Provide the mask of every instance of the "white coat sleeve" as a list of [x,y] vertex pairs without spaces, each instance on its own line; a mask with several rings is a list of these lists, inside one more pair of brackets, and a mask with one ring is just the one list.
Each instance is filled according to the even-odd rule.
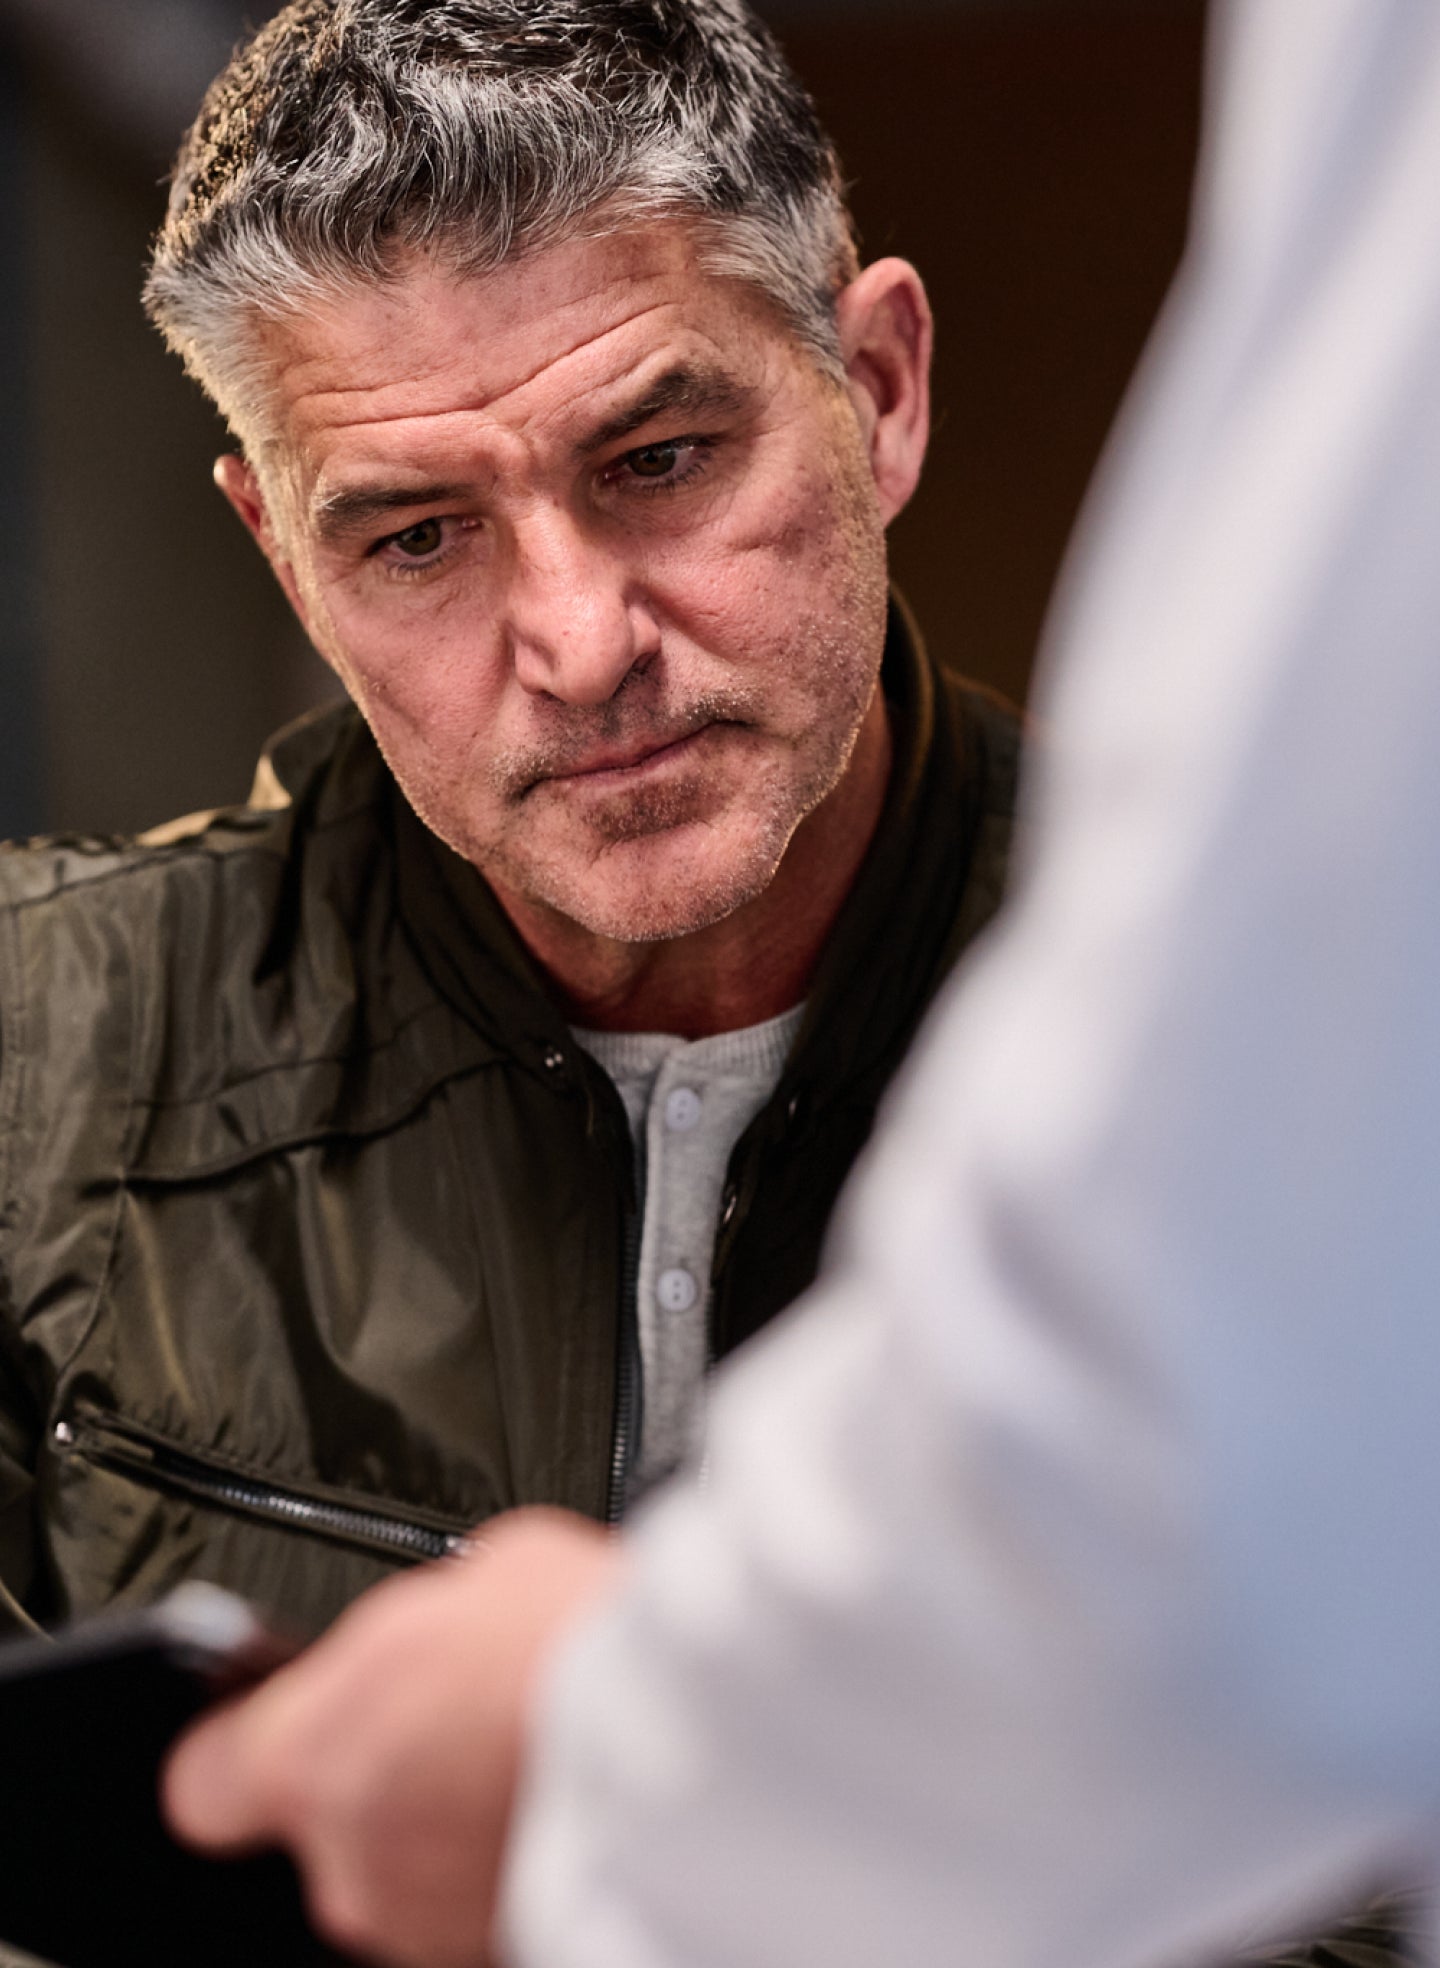
[[522,1968],[1053,1968],[1199,1960],[1275,1909],[1327,1911],[1376,1868],[1431,1873],[1440,1772],[1440,655],[1440,8],[1430,0],[1256,0],[1219,16],[1211,122],[1187,265],[1102,473],[1058,606],[1045,711],[1056,741],[1032,786],[1019,894],[921,1044],[851,1198],[822,1284],[717,1390],[709,1479],[664,1499],[636,1531],[634,1584],[566,1653],[551,1684],[509,1872],[508,1923]]

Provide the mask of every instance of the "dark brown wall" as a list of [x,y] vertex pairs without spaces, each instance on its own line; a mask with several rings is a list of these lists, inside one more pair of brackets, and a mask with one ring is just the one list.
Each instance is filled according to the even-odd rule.
[[1201,10],[1182,6],[1065,18],[1030,11],[968,15],[942,21],[794,28],[783,37],[840,142],[868,258],[895,251],[914,260],[926,278],[937,315],[936,432],[925,483],[892,535],[894,568],[939,654],[1017,696],[1024,691],[1047,594],[1085,482],[1172,270],[1182,239],[1195,144],[1201,52]]
[[138,297],[147,243],[160,209],[158,186],[85,138],[57,105],[40,98],[32,114],[32,366],[40,414],[35,423],[39,533],[37,609],[44,659],[41,676],[47,826],[108,831],[141,828],[174,813],[244,797],[259,740],[328,683],[266,567],[211,482],[211,464],[226,441],[223,427],[144,321]]
[[[839,14],[781,31],[842,143],[868,254],[905,252],[926,272],[941,324],[937,437],[926,485],[895,531],[895,569],[944,656],[1018,695],[1023,687],[1046,595],[1085,478],[1179,248],[1193,144],[1200,38],[1198,5],[1130,10],[1091,0],[1081,14],[985,9],[917,22],[895,7],[881,23]],[[155,167],[88,133],[69,98],[38,89],[30,106],[30,305],[35,487],[46,795],[37,825],[121,829],[242,794],[261,737],[324,686],[260,560],[210,485],[208,468],[224,434],[143,323],[137,300],[146,240],[162,206]]]

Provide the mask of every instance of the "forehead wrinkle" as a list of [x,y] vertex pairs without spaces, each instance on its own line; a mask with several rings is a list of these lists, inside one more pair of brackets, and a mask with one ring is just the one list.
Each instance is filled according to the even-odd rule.
[[[382,398],[392,390],[413,391],[416,376],[390,374],[382,381],[343,382],[337,379],[332,387],[297,391],[290,401],[291,444],[301,456],[318,444],[322,451],[330,439],[359,429],[414,424],[442,427],[451,420],[484,419],[488,425],[484,436],[491,442],[526,441],[520,432],[509,428],[500,407],[555,375],[564,365],[596,357],[607,342],[651,316],[676,306],[672,297],[667,296],[632,313],[558,355],[538,360],[524,375],[492,390],[472,386],[472,392],[459,397],[442,397],[428,405],[408,401],[387,415],[378,401],[347,415],[336,415],[334,407],[356,397]],[[563,394],[560,402],[542,406],[533,428],[547,434],[579,411],[579,399],[601,392],[609,393],[623,389],[627,376],[658,352],[648,346],[610,375]],[[333,353],[300,362],[301,369],[317,362],[336,368],[344,363],[345,355]],[[442,383],[448,365],[440,365],[430,373]]]
[[[503,387],[481,397],[470,407],[477,412],[491,411],[496,405],[521,395],[570,364],[596,357],[607,342],[635,327],[652,315],[675,309],[677,304],[673,297],[668,297],[644,307],[564,350],[539,360],[535,367]],[[587,386],[587,394],[598,388],[619,388],[622,376],[617,375],[606,382]],[[626,363],[621,374],[633,372],[651,351],[647,350],[633,361]],[[555,406],[555,414],[563,414],[564,403]]]

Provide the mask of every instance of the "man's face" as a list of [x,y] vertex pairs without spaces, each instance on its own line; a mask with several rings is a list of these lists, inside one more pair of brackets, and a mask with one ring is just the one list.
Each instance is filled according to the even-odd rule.
[[553,247],[487,276],[461,280],[418,262],[387,287],[350,294],[314,318],[268,331],[281,442],[272,466],[268,547],[318,646],[348,687],[415,810],[438,835],[485,873],[518,923],[550,910],[600,936],[635,941],[682,936],[719,920],[766,889],[801,818],[834,794],[866,718],[882,717],[875,688],[885,623],[883,519],[855,394],[827,378],[755,295],[700,270],[687,228],[679,222]]

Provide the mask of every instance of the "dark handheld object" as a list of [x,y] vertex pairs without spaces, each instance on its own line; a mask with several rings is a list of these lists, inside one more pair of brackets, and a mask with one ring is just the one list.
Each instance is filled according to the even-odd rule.
[[343,1960],[315,1937],[305,1918],[297,1877],[288,1860],[275,1853],[225,1860],[205,1858],[180,1847],[163,1826],[158,1801],[159,1772],[166,1751],[181,1730],[216,1697],[259,1679],[292,1651],[273,1637],[244,1602],[213,1586],[186,1585],[152,1610],[107,1616],[49,1640],[24,1640],[0,1646],[0,1939],[64,1968],[115,1968],[124,1961],[169,1968],[328,1968]]

